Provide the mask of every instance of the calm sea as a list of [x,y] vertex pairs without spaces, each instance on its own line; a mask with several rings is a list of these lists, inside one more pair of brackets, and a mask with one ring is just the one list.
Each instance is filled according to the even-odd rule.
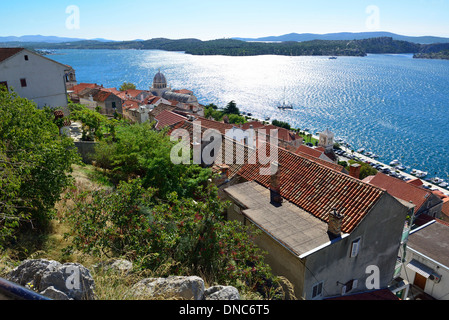
[[[222,108],[233,99],[241,111],[252,113],[254,117],[276,119],[289,122],[293,126],[315,133],[327,128],[352,145],[355,150],[362,148],[380,155],[379,160],[388,163],[395,158],[410,168],[429,171],[429,177],[436,176],[449,180],[449,61],[412,59],[412,55],[369,55],[365,57],[340,57],[334,60],[322,57],[257,56],[251,57],[201,56],[188,55],[181,52],[168,52],[153,50],[60,50],[49,58],[75,67],[78,82],[89,82],[102,84],[106,87],[118,87],[125,81],[134,83],[139,89],[147,89],[151,86],[154,75],[160,69],[173,89],[191,89],[202,104],[214,103]],[[276,106],[284,101],[294,105],[294,109],[281,111]]]

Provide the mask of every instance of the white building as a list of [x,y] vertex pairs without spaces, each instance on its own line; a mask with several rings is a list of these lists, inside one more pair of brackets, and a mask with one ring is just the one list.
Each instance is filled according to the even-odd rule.
[[71,79],[67,76],[74,71],[71,67],[52,60],[23,48],[0,48],[0,85],[6,86],[9,90],[13,90],[21,97],[26,98],[35,102],[40,109],[45,106],[56,107],[61,107],[65,108],[68,105],[66,83]]
[[424,300],[430,299],[443,300],[449,300],[449,224],[439,219],[435,219],[417,228],[410,232],[405,250],[405,257],[401,271],[401,278],[411,285],[406,298]]

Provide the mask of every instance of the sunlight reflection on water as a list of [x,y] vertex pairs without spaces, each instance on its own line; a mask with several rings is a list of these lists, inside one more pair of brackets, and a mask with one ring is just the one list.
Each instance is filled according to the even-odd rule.
[[[214,103],[221,108],[233,99],[241,111],[250,112],[256,117],[282,120],[302,129],[309,128],[314,133],[327,128],[353,145],[355,149],[362,147],[383,156],[382,160],[388,161],[398,158],[408,165],[445,177],[449,174],[449,161],[447,157],[449,150],[448,120],[449,108],[449,61],[411,59],[411,55],[369,55],[365,57],[339,57],[335,61],[324,57],[296,57],[274,56],[238,57],[216,56],[193,56],[178,52],[167,52],[155,50],[60,50],[63,54],[49,57],[75,67],[78,82],[94,82],[109,87],[118,87],[125,81],[135,83],[139,89],[148,89],[151,85],[154,74],[161,69],[173,89],[186,88],[192,90],[202,104]],[[276,106],[284,101],[295,106],[294,110],[279,111]]]

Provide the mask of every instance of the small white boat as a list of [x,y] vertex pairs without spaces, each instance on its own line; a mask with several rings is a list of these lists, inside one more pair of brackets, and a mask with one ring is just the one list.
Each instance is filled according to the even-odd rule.
[[369,151],[365,153],[365,156],[371,157],[373,153]]
[[447,187],[449,184],[447,182],[443,182],[437,185],[441,186],[439,187]]
[[394,159],[396,160],[391,161],[390,164],[391,166],[395,166],[400,164],[398,160]]
[[444,182],[444,180],[438,177],[434,177],[436,178],[431,178],[430,181],[431,182],[435,184],[439,184]]
[[380,156],[378,155],[373,153],[371,157],[373,158],[377,158]]
[[418,173],[416,173],[416,175],[418,178],[422,178],[426,176],[427,176],[428,173],[423,171],[418,171]]
[[417,169],[412,169],[410,173],[413,175],[416,175],[418,171]]
[[359,153],[364,153],[365,149],[363,148],[361,148],[356,151]]
[[396,165],[396,169],[401,170],[401,171],[406,170],[406,167],[400,164],[397,166]]

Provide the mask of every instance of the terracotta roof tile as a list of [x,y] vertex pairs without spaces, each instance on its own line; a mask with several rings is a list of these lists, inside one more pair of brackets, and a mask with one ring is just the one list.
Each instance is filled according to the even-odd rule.
[[7,59],[24,50],[24,48],[0,48],[0,62],[1,62]]
[[[320,219],[328,222],[328,214],[333,208],[337,208],[344,216],[342,227],[343,232],[351,232],[371,209],[377,201],[385,192],[381,189],[361,181],[327,166],[322,163],[288,151],[278,147],[278,161],[281,167],[280,190],[281,196]],[[257,162],[257,164],[244,164],[237,174],[249,181],[255,180],[269,189],[270,183],[270,175],[260,175],[260,168],[267,167]],[[268,148],[268,143],[257,150],[258,155],[264,148]]]
[[420,207],[424,204],[428,196],[431,195],[431,192],[393,177],[391,177],[379,172],[374,177],[370,179],[370,184],[377,186],[385,190],[393,196],[406,201],[411,201],[416,207],[415,211],[419,211]]
[[155,117],[155,118],[157,122],[155,129],[160,130],[168,126],[172,126],[180,122],[185,122],[186,118],[180,115],[170,111],[166,110],[164,110]]

